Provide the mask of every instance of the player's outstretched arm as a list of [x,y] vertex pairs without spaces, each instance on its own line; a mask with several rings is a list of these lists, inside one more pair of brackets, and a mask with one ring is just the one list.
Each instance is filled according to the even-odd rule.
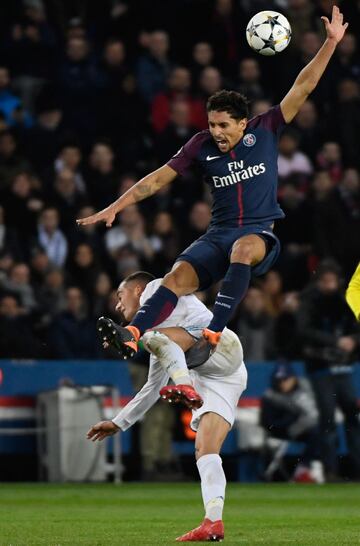
[[315,89],[331,58],[336,48],[337,44],[341,41],[348,26],[348,23],[343,23],[343,15],[337,6],[333,6],[331,22],[327,17],[322,17],[325,27],[327,37],[324,43],[314,58],[305,66],[296,79],[293,86],[281,102],[281,108],[284,118],[287,123],[291,122],[310,93]]
[[87,439],[91,439],[93,441],[100,441],[109,436],[113,435],[121,429],[112,421],[102,421],[91,427],[87,434]]
[[172,168],[167,165],[165,165],[146,176],[138,182],[114,202],[104,209],[91,216],[75,220],[78,225],[88,225],[101,221],[105,222],[107,227],[111,227],[117,213],[118,213],[128,206],[149,197],[176,178],[177,174]]

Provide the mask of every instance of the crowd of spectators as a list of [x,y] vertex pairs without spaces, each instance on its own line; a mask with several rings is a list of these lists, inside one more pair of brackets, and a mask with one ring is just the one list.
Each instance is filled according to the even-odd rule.
[[[259,114],[280,101],[303,66],[315,55],[324,37],[320,16],[331,14],[332,0],[250,0],[152,0],[112,0],[64,3],[50,0],[18,0],[0,5],[0,357],[69,358],[91,358],[103,356],[94,335],[94,322],[99,315],[113,316],[117,285],[127,275],[141,268],[160,277],[169,270],[179,252],[207,229],[211,214],[210,194],[195,172],[162,189],[153,197],[123,211],[109,230],[102,226],[76,227],[75,219],[101,209],[134,184],[142,176],[167,161],[194,133],[207,127],[205,106],[207,98],[222,87],[240,90],[250,98],[252,115]],[[284,130],[279,142],[279,200],[287,217],[274,227],[282,243],[282,252],[275,269],[251,287],[233,324],[244,342],[247,361],[277,357],[282,351],[290,358],[299,356],[294,345],[286,347],[299,301],[299,294],[311,280],[318,263],[327,257],[337,261],[346,280],[360,258],[360,61],[357,38],[360,27],[359,2],[339,2],[350,25],[315,93],[307,100],[291,125]],[[250,51],[243,32],[251,15],[263,8],[281,10],[290,20],[294,36],[288,50],[275,58],[264,58]],[[211,305],[214,291],[200,295]]]

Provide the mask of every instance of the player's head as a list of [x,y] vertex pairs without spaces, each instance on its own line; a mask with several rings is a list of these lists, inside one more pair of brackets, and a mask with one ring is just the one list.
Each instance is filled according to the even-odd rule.
[[207,106],[209,129],[212,136],[221,152],[225,153],[232,149],[241,139],[245,130],[247,124],[248,110],[248,102],[245,96],[235,91],[221,90],[214,94],[208,99]]
[[140,297],[146,286],[150,282],[156,278],[153,275],[147,272],[142,271],[138,271],[126,277],[120,284],[117,291],[118,302],[115,309],[123,316],[124,320],[130,322],[138,310],[140,305]]

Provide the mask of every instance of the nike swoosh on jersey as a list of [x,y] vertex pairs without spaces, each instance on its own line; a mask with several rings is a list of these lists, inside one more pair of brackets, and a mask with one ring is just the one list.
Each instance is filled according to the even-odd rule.
[[222,157],[220,156],[212,156],[208,155],[206,158],[207,161],[209,161]]
[[223,295],[220,293],[218,293],[218,297],[227,298],[225,299],[230,299],[234,300],[235,298],[224,295]]

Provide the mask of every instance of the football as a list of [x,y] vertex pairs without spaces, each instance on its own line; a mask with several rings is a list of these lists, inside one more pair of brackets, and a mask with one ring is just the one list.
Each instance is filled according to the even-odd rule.
[[268,10],[259,12],[251,18],[247,26],[246,32],[247,42],[251,48],[262,55],[271,56],[281,52],[288,46],[291,38],[291,27],[286,17],[278,12]]

